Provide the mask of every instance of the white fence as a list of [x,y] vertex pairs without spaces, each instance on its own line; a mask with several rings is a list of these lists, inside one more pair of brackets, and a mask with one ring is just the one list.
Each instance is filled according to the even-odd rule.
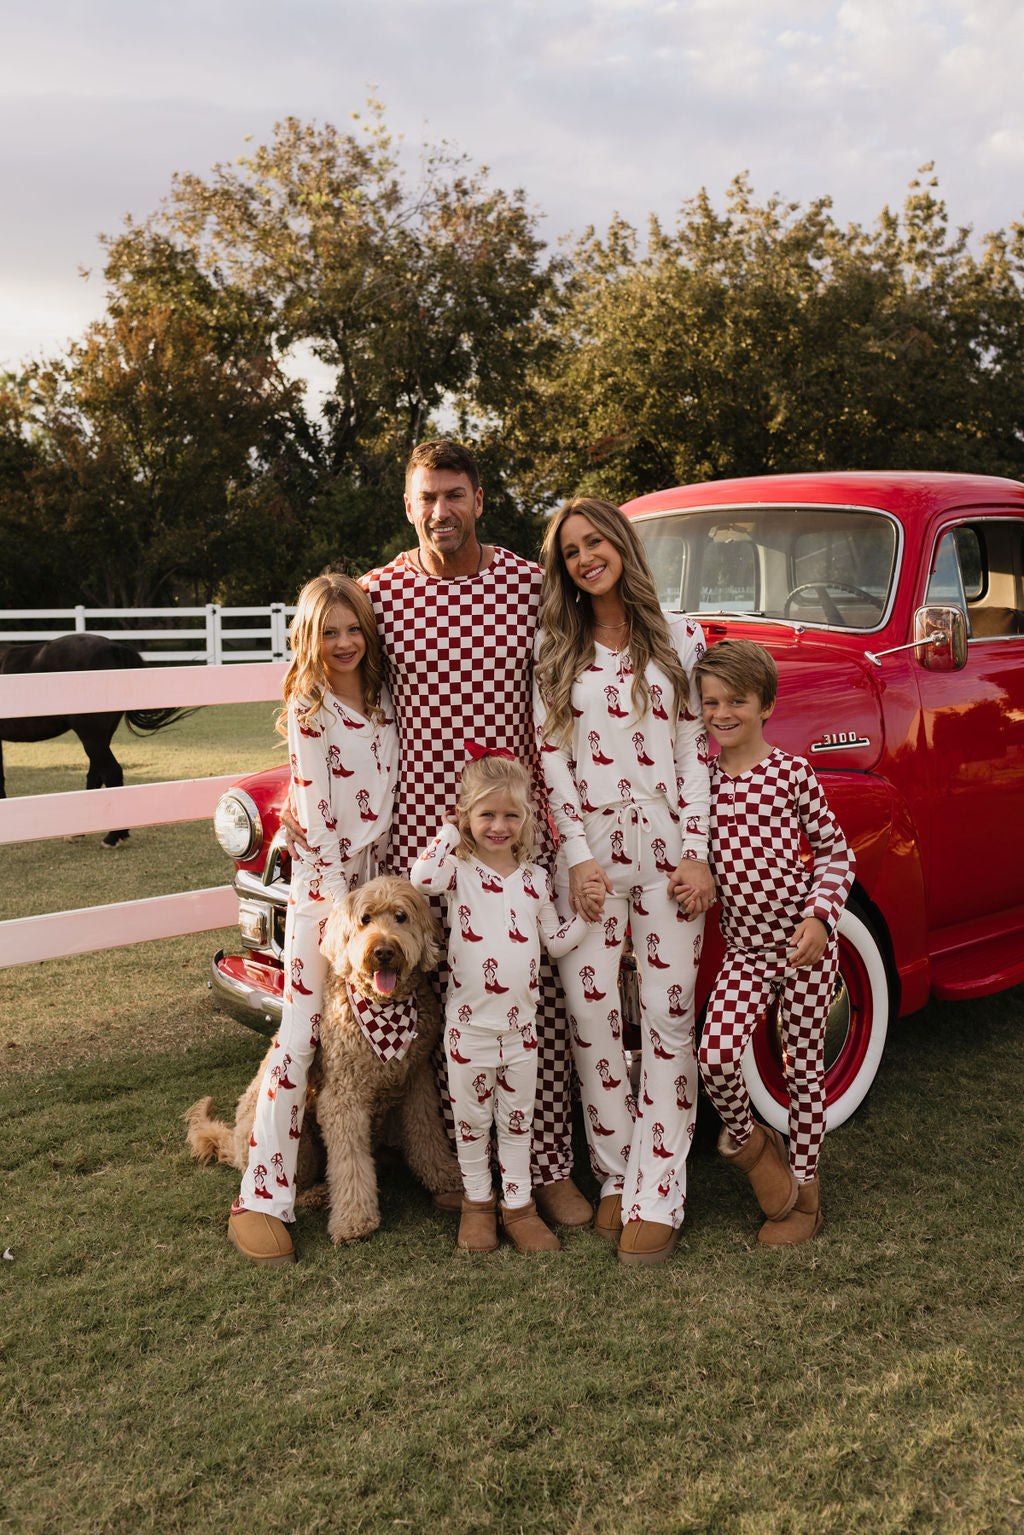
[[[287,660],[287,627],[296,608],[278,604],[260,607],[227,607],[211,604],[202,607],[90,608],[81,605],[64,609],[0,609],[0,643],[53,639],[74,632],[98,632],[111,639],[129,641],[137,647],[144,641],[161,641],[160,647],[141,650],[145,661],[162,663],[189,662],[208,665]],[[151,621],[148,627],[141,624],[145,619]]]
[[[218,887],[96,907],[0,922],[0,968],[231,925],[237,918],[237,902],[230,882]],[[245,770],[242,764],[238,775],[0,800],[0,844],[123,827],[168,824],[212,815],[218,797]],[[284,663],[218,666],[201,669],[192,667],[47,674],[46,701],[50,712],[81,711],[87,699],[89,711],[262,701],[280,697]],[[0,675],[0,718],[22,717],[39,713],[38,677]]]

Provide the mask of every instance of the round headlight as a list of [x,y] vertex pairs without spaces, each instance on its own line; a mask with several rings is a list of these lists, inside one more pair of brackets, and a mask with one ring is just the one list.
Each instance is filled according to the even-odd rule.
[[250,796],[240,789],[232,789],[225,793],[219,800],[214,813],[213,821],[215,834],[220,846],[226,854],[236,860],[247,861],[258,851],[262,841],[262,824],[257,806]]

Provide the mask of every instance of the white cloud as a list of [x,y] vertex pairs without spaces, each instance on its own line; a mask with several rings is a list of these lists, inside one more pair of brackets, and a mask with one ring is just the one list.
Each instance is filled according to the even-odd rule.
[[749,170],[756,194],[800,199],[832,193],[839,218],[871,222],[884,203],[899,204],[918,165],[934,158],[953,222],[1003,228],[1023,211],[1017,172],[1024,142],[1018,60],[1024,55],[1024,7],[1014,0],[379,0],[365,8],[332,0],[91,0],[38,0],[7,17],[0,69],[0,185],[6,221],[0,264],[0,363],[64,342],[99,295],[95,282],[83,291],[76,268],[101,264],[97,234],[116,231],[126,211],[142,218],[157,206],[177,168],[204,172],[244,151],[245,134],[264,141],[283,115],[346,124],[375,84],[393,132],[405,134],[410,157],[419,141],[453,140],[507,188],[521,185],[547,215],[543,227],[549,239],[592,223],[603,229],[616,209],[643,229],[652,210],[666,222],[704,184],[718,203],[736,172]]

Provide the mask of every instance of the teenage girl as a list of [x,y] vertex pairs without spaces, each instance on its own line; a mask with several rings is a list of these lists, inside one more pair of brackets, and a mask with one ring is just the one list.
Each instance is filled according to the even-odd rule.
[[361,588],[345,575],[329,574],[314,578],[302,589],[290,632],[292,658],[283,685],[284,704],[276,728],[288,738],[294,807],[307,845],[295,844],[284,947],[285,990],[281,1024],[261,1089],[250,1144],[249,1163],[228,1222],[228,1238],[248,1259],[265,1264],[292,1263],[296,1257],[287,1227],[294,1219],[294,1180],[308,1069],[317,1045],[326,963],[318,944],[334,902],[375,874],[387,843],[396,781],[398,744],[390,703],[383,686],[381,657],[372,608]]
[[448,909],[450,974],[444,1040],[457,1149],[464,1190],[457,1246],[464,1251],[489,1252],[497,1248],[497,1204],[490,1169],[491,1130],[495,1125],[503,1194],[500,1210],[504,1230],[518,1252],[560,1250],[560,1242],[540,1218],[531,1195],[530,1154],[537,1076],[537,1036],[535,1028],[541,936],[553,958],[570,951],[586,929],[579,917],[562,926],[553,907],[546,869],[534,863],[534,821],[529,774],[508,750],[468,746],[471,757],[462,772],[457,810],[449,815],[434,842],[413,865],[409,878],[420,891],[440,894]]
[[[618,1260],[628,1264],[657,1264],[672,1255],[684,1216],[687,1156],[694,1129],[697,1096],[693,996],[705,912],[715,896],[708,860],[709,789],[706,744],[691,696],[689,672],[704,650],[701,628],[684,616],[663,613],[643,547],[628,519],[610,503],[581,497],[565,504],[550,521],[542,552],[545,574],[535,672],[535,718],[553,815],[560,838],[556,883],[559,905],[595,922],[574,954],[559,965],[568,1007],[574,1062],[580,1083],[592,1166],[603,1187],[594,1230],[618,1247]],[[642,1061],[638,1095],[634,1099],[623,1049],[618,990],[619,961],[629,926],[641,995]]]

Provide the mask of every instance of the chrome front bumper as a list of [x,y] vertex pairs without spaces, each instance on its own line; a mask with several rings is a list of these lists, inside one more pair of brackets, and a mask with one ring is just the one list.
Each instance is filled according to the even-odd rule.
[[225,972],[221,967],[226,957],[222,949],[213,956],[208,984],[218,1004],[247,1026],[262,1034],[272,1035],[280,1024],[282,1009],[281,999],[258,984],[241,976]]

